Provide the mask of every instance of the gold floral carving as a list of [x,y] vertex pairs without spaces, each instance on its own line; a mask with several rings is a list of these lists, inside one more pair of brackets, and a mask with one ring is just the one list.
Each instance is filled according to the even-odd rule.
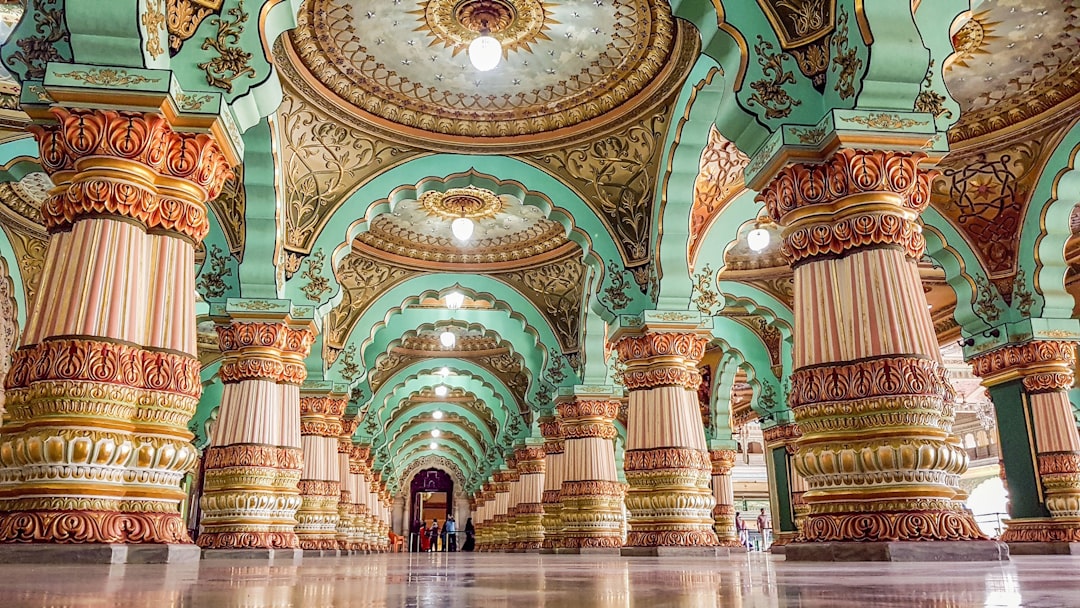
[[890,193],[900,196],[903,207],[921,212],[929,202],[931,172],[918,168],[925,154],[918,152],[864,151],[846,149],[838,151],[823,164],[798,164],[781,169],[756,200],[764,203],[772,219],[781,224],[790,212],[809,206],[830,203],[848,196],[872,192]]
[[6,59],[6,63],[17,72],[16,62],[25,66],[25,80],[40,81],[44,79],[46,65],[50,62],[70,61],[70,57],[62,57],[58,49],[59,43],[70,44],[70,36],[65,23],[65,10],[60,0],[32,0],[26,12],[31,13],[34,21],[34,35],[24,37],[14,41],[19,50],[15,51]]
[[105,543],[109,544],[142,543],[191,543],[185,524],[178,513],[134,513],[54,510],[44,510],[0,514],[0,537],[4,542],[19,543]]
[[794,410],[827,402],[848,401],[911,395],[941,398],[948,382],[944,366],[931,359],[898,356],[877,358],[872,360],[800,369],[792,373],[789,405]]
[[145,12],[141,16],[140,21],[146,29],[146,40],[145,49],[152,59],[157,60],[160,55],[164,53],[161,43],[160,32],[165,26],[166,18],[163,8],[163,0],[147,0]]
[[150,78],[139,75],[130,74],[127,70],[116,68],[91,68],[87,70],[76,70],[65,73],[56,73],[55,77],[66,78],[80,81],[90,85],[105,86],[124,86],[148,83],[159,82],[161,78]]
[[301,277],[307,280],[301,288],[307,299],[315,302],[319,302],[324,294],[332,291],[328,279],[322,275],[325,258],[324,252],[320,249],[306,259],[308,266],[301,276]]
[[244,167],[242,163],[234,169],[234,176],[225,182],[219,195],[208,202],[208,206],[215,215],[223,232],[231,254],[235,257],[238,262],[242,262],[246,239],[246,191],[244,185]]
[[208,84],[232,93],[234,81],[242,76],[252,79],[256,76],[255,69],[250,66],[252,54],[244,50],[239,42],[249,15],[244,9],[244,0],[239,0],[238,5],[226,11],[232,19],[226,20],[215,16],[210,22],[218,28],[216,36],[205,38],[201,46],[202,50],[214,50],[217,54],[209,60],[198,64],[199,68],[205,72]]
[[763,429],[763,438],[767,446],[771,447],[787,443],[793,442],[801,436],[798,425],[793,423],[783,424]]
[[167,6],[166,15],[169,34],[169,44],[172,54],[178,52],[184,42],[192,36],[206,17],[220,11],[223,0],[167,0]]
[[855,95],[855,79],[864,62],[857,55],[857,49],[849,47],[849,18],[846,10],[841,9],[837,17],[837,31],[833,41],[835,55],[832,60],[832,71],[841,70],[833,87],[841,99],[847,99]]
[[[620,133],[584,144],[528,157],[532,161],[551,171],[571,185],[603,218],[623,252],[628,269],[648,263],[651,252],[650,242],[656,177],[663,152],[663,141],[674,105],[669,103],[658,109],[653,115],[622,129]],[[646,286],[640,277],[634,276],[643,292]]]
[[693,294],[692,301],[696,306],[702,315],[714,315],[719,313],[723,303],[720,295],[713,286],[714,273],[709,264],[706,264],[702,269],[693,275]]
[[278,112],[283,140],[281,155],[286,197],[284,209],[285,230],[285,247],[299,253],[308,252],[326,221],[360,183],[377,173],[418,155],[420,151],[383,141],[345,124],[307,102],[287,85],[282,104]]
[[785,118],[790,115],[794,107],[800,106],[802,101],[792,97],[783,87],[789,84],[795,84],[796,80],[791,72],[784,69],[783,62],[791,57],[781,51],[773,52],[774,45],[758,35],[758,42],[753,49],[763,73],[762,78],[749,84],[753,91],[746,105],[760,105],[765,111],[765,119]]
[[794,56],[801,72],[812,81],[814,86],[819,90],[823,89],[829,62],[830,34],[834,31],[835,0],[758,0],[758,4],[765,14],[778,38],[782,49]]
[[917,541],[936,540],[940,541],[983,540],[987,538],[979,529],[971,515],[958,510],[921,511],[889,513],[861,513],[846,515],[809,515],[804,525],[803,534],[806,540],[813,542],[842,541],[854,542]]
[[308,373],[302,361],[307,355],[314,340],[314,334],[307,328],[295,329],[284,323],[262,322],[234,322],[226,326],[216,325],[220,347],[225,359],[218,372],[223,382],[232,383],[254,379],[263,379],[278,383],[301,384]]
[[16,257],[16,262],[19,268],[27,303],[31,306],[35,299],[39,288],[46,257],[48,241],[43,237],[18,228],[11,228],[4,231],[9,235],[11,244]]
[[704,353],[708,341],[696,333],[653,332],[634,336],[625,336],[614,345],[620,361],[626,365],[622,381],[628,390],[639,390],[662,386],[682,386],[696,392],[702,378],[697,366]]
[[547,317],[559,341],[563,353],[576,353],[579,349],[581,314],[586,266],[578,259],[572,257],[535,268],[505,273],[493,274],[497,278],[503,280],[517,288]]
[[691,216],[689,251],[689,260],[696,260],[701,240],[713,220],[744,187],[743,173],[750,159],[736,145],[723,137],[713,126],[710,130],[709,140],[700,158],[698,174],[694,186],[694,199]]
[[205,299],[215,299],[220,298],[227,292],[229,287],[224,278],[232,275],[232,270],[229,266],[228,257],[217,244],[212,244],[207,254],[210,270],[204,270],[200,275],[196,286]]
[[846,122],[860,124],[873,129],[886,130],[897,130],[919,125],[925,125],[929,124],[929,120],[918,120],[907,118],[903,118],[899,115],[886,113],[871,113],[864,115],[857,115],[845,118]]
[[336,274],[342,289],[342,300],[331,312],[326,320],[324,332],[328,346],[340,347],[369,304],[386,290],[418,273],[414,271],[387,264],[373,258],[355,253],[349,254],[339,263]]

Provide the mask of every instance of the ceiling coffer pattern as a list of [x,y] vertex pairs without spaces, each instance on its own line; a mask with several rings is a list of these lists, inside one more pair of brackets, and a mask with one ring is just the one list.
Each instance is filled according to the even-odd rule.
[[[309,0],[301,11],[291,40],[302,63],[315,79],[347,103],[370,117],[433,133],[463,136],[500,137],[534,134],[568,127],[599,117],[630,99],[659,75],[672,53],[676,27],[667,2],[652,0],[568,0],[544,5],[539,14],[534,10],[515,11],[523,21],[543,21],[541,27],[526,26],[543,34],[523,35],[524,45],[511,41],[498,75],[477,75],[460,50],[468,42],[466,28],[457,32],[440,24],[438,10],[428,10],[431,4],[453,6],[448,2],[400,2],[369,7],[347,0]],[[379,31],[378,36],[358,38],[358,31]],[[515,0],[514,5],[530,6],[536,2]]]

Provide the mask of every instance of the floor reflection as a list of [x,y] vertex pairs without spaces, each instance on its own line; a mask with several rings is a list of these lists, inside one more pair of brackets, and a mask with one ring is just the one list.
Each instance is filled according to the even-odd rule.
[[1074,606],[1080,585],[1071,574],[1080,568],[1080,557],[1020,557],[1007,564],[939,563],[911,564],[799,564],[760,554],[712,560],[697,558],[633,558],[516,554],[414,554],[406,555],[305,559],[300,565],[241,561],[205,561],[197,564],[105,566],[0,566],[0,608],[32,607],[36,608],[116,606],[259,608],[306,606],[364,608],[458,607],[523,608],[587,607],[626,608],[671,606],[705,608],[917,606],[939,608],[1016,608],[1022,606]]

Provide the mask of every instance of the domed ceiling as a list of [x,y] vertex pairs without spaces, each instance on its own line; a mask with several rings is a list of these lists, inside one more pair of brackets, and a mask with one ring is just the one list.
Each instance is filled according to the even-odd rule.
[[[416,198],[398,202],[391,213],[381,215],[371,222],[369,230],[358,237],[358,249],[367,253],[380,253],[383,258],[408,266],[428,269],[431,262],[452,266],[466,265],[474,272],[479,264],[485,269],[518,267],[525,263],[532,265],[563,254],[577,246],[567,239],[565,229],[561,224],[547,219],[539,208],[522,204],[515,196],[497,194],[484,188],[450,188],[447,192],[429,191]],[[474,232],[467,241],[456,240],[451,231],[452,220],[463,216],[474,222]]]
[[[450,136],[495,138],[525,136],[565,128],[599,118],[658,82],[670,62],[679,35],[667,2],[652,0],[567,0],[557,3],[534,0],[401,0],[372,4],[349,0],[308,0],[290,37],[295,53],[312,78],[337,97],[337,101],[370,121]],[[465,49],[485,23],[504,46],[501,64],[490,72],[480,72],[471,66]],[[377,37],[360,36],[364,31],[380,32]]]

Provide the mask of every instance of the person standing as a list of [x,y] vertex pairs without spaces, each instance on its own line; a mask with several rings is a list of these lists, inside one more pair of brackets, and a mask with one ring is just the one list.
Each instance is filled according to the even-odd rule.
[[456,527],[456,522],[453,515],[449,515],[444,525],[443,529],[444,543],[444,551],[457,552]]
[[757,526],[762,539],[762,550],[766,550],[769,545],[769,534],[771,531],[771,524],[769,516],[766,513],[765,508],[762,508],[757,519]]
[[471,517],[466,520],[465,530],[466,538],[461,551],[472,552],[475,548],[475,528]]
[[437,519],[433,519],[430,528],[428,529],[429,551],[438,551],[438,545],[440,530]]
[[741,513],[736,510],[735,517],[735,524],[739,541],[744,547],[749,548],[748,536],[745,522],[741,517]]

